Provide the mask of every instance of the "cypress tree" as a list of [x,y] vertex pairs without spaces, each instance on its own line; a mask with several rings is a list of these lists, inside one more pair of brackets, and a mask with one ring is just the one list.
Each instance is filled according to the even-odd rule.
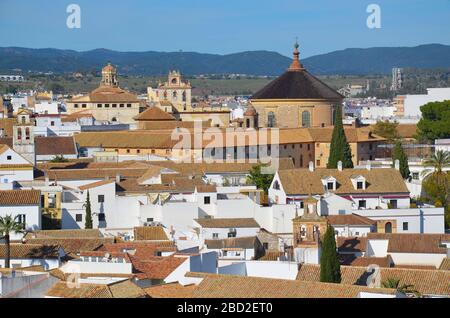
[[334,234],[334,229],[332,226],[328,225],[322,244],[322,253],[320,259],[320,282],[341,283],[341,272],[340,267]]
[[409,166],[408,163],[408,159],[401,145],[400,141],[397,141],[395,144],[392,155],[393,165],[394,167],[395,165],[395,160],[399,160],[400,166],[400,172],[403,178],[405,179],[409,178],[410,174]]
[[86,202],[84,205],[85,209],[85,228],[88,229],[92,229],[93,225],[92,224],[92,216],[90,200],[90,195],[88,190]]
[[344,130],[343,126],[342,117],[342,108],[340,105],[336,107],[335,122],[332,137],[330,148],[330,153],[327,165],[327,168],[336,169],[338,161],[342,161],[343,168],[353,168],[352,155],[350,146],[347,141]]

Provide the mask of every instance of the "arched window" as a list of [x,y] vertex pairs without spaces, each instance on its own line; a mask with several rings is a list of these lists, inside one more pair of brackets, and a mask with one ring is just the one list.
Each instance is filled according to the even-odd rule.
[[311,123],[310,112],[306,111],[303,111],[302,114],[302,127],[310,127],[311,125]]
[[177,93],[175,90],[172,94],[173,100],[177,100]]
[[186,92],[183,92],[182,95],[182,101],[185,102],[186,100]]
[[116,116],[115,118],[114,116],[112,119],[112,122],[116,122],[117,120]]
[[250,120],[248,117],[246,120],[246,128],[250,128]]
[[22,124],[25,124],[26,122],[26,117],[24,116],[22,116],[21,119]]
[[30,138],[30,129],[31,128],[27,127],[25,129],[25,134],[26,138],[24,139],[29,140]]
[[274,112],[270,112],[268,113],[267,126],[270,127],[275,127],[276,125],[276,120]]
[[22,139],[22,128],[18,128],[17,131],[17,139],[20,140]]
[[171,82],[173,84],[177,84],[177,78],[173,78]]
[[387,222],[385,225],[385,233],[392,233],[392,224],[391,222]]

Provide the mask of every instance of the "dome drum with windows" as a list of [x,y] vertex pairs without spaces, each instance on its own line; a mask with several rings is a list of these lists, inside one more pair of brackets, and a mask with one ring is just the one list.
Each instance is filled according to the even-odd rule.
[[251,104],[254,108],[259,118],[257,126],[262,127],[295,128],[302,127],[323,127],[333,125],[333,119],[335,106],[342,104],[343,96],[316,77],[309,73],[300,61],[299,44],[295,43],[292,61],[286,72],[255,93],[251,98]]

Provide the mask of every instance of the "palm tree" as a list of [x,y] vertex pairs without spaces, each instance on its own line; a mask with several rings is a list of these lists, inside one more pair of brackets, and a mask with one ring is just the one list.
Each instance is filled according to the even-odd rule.
[[0,235],[4,235],[1,238],[5,240],[6,247],[5,268],[9,268],[10,266],[10,233],[23,233],[24,231],[24,224],[20,222],[17,221],[18,217],[17,215],[14,219],[11,215],[7,215],[3,217],[0,217]]
[[415,297],[420,297],[421,295],[415,288],[414,290],[414,285],[410,284],[404,284],[400,285],[400,279],[392,278],[388,278],[388,279],[382,282],[382,287],[386,288],[395,289],[399,292],[400,292],[406,295],[407,294],[414,294]]
[[431,157],[425,160],[424,159],[423,165],[425,166],[429,166],[433,167],[433,170],[429,169],[425,169],[422,173],[423,177],[424,176],[431,172],[432,174],[437,175],[442,175],[443,173],[443,169],[450,166],[450,152],[441,150],[440,150],[436,152]]

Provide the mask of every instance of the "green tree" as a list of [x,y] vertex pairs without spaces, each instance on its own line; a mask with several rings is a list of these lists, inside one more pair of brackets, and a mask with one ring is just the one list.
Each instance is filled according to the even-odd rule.
[[70,161],[62,155],[57,155],[51,159],[50,162],[55,163],[62,163]]
[[86,201],[84,205],[85,209],[85,228],[87,229],[91,229],[93,228],[92,219],[91,205],[90,200],[90,195],[88,190]]
[[11,215],[7,215],[0,218],[0,234],[5,241],[6,248],[5,259],[5,267],[10,269],[10,233],[20,233],[24,232],[24,224],[18,221],[18,215],[14,219]]
[[406,295],[407,294],[413,294],[417,297],[421,297],[421,295],[415,288],[414,290],[414,285],[410,284],[404,284],[400,285],[400,279],[393,278],[389,278],[387,279],[381,283],[382,287],[387,288],[395,289],[400,292]]
[[389,142],[393,142],[399,139],[401,137],[400,136],[397,130],[398,123],[396,122],[390,122],[387,120],[385,121],[377,121],[372,131],[375,134],[381,137],[386,138]]
[[342,107],[337,105],[336,110],[336,114],[335,123],[333,131],[330,149],[330,153],[327,165],[327,168],[337,168],[338,161],[342,161],[343,168],[353,168],[351,149],[347,141],[343,126],[342,117]]
[[425,193],[425,197],[430,203],[441,207],[445,207],[445,213],[446,227],[450,229],[450,172],[442,170],[450,165],[450,152],[441,151],[437,151],[433,156],[423,162],[423,166],[432,167],[431,169],[425,169],[422,173],[423,179],[422,186]]
[[256,185],[258,189],[263,189],[265,193],[267,193],[273,179],[274,175],[275,174],[265,174],[261,172],[261,169],[262,165],[258,164],[260,165],[253,166],[249,173],[247,177],[247,183],[250,184]]
[[400,166],[400,172],[403,178],[406,179],[410,177],[410,172],[408,162],[408,158],[403,149],[400,141],[396,141],[392,154],[393,166],[395,165],[395,160],[399,160]]
[[417,125],[418,132],[417,133],[417,139],[423,142],[434,142],[435,139],[450,138],[450,100],[439,102],[431,102],[424,105],[420,107],[422,113],[422,117]]
[[322,244],[322,248],[320,260],[320,282],[341,283],[341,273],[337,250],[336,245],[334,229],[331,225],[328,225]]

